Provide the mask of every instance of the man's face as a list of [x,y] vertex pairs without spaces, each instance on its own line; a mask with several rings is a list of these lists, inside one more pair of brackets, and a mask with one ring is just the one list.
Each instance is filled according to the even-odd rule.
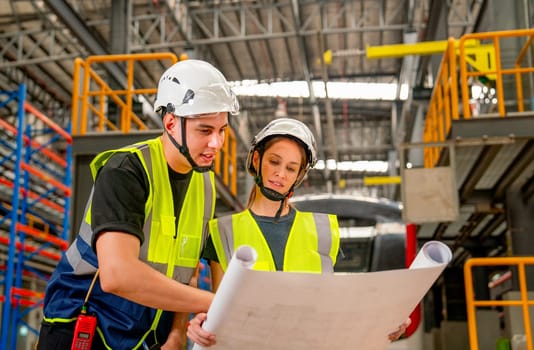
[[[187,147],[192,158],[198,167],[209,167],[214,161],[217,154],[223,146],[226,130],[228,126],[228,114],[224,112],[219,113],[205,114],[201,116],[192,118],[187,118],[185,122]],[[171,132],[173,136],[179,143],[183,144],[181,137],[181,128],[178,116],[175,125]]]

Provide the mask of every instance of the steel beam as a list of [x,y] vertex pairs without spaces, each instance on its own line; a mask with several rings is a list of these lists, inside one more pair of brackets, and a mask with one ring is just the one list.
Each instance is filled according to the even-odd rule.
[[[107,47],[96,38],[86,24],[68,4],[67,2],[59,0],[45,0],[46,4],[81,42],[88,50],[92,55],[108,55],[109,51]],[[126,78],[122,69],[116,64],[111,63],[104,65],[113,78],[122,86],[126,86]]]
[[[389,58],[396,58],[411,55],[425,55],[442,54],[446,49],[448,45],[448,40],[442,40],[440,41],[431,41],[406,44],[383,45],[379,46],[368,46],[366,49],[366,56],[368,59]],[[465,41],[465,48],[475,48],[480,45],[478,40],[471,39]],[[455,44],[457,48],[460,41],[456,41]]]

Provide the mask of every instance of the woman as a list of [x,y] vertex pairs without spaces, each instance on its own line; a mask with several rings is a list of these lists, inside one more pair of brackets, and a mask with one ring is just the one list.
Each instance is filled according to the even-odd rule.
[[[207,251],[205,258],[209,260],[212,270],[214,287],[217,288],[221,278],[236,248],[244,244],[254,247],[259,256],[253,269],[260,270],[320,273],[325,272],[332,273],[339,246],[339,230],[336,215],[301,212],[289,205],[289,199],[295,189],[302,181],[307,172],[316,163],[316,147],[313,135],[306,125],[295,119],[284,118],[273,121],[257,134],[252,143],[247,159],[247,170],[254,178],[256,183],[251,192],[246,210],[236,214],[211,220],[209,227],[214,248]],[[226,242],[233,242],[232,247]]]
[[[250,147],[247,159],[247,171],[255,178],[255,185],[251,192],[246,210],[239,213],[211,220],[209,225],[211,236],[204,253],[204,258],[210,261],[213,289],[216,291],[235,249],[244,244],[254,247],[258,255],[254,270],[318,273],[332,273],[339,247],[339,229],[336,216],[329,214],[300,212],[288,203],[294,190],[303,180],[309,169],[315,164],[317,151],[314,136],[306,125],[298,120],[287,118],[280,118],[272,121],[256,135]],[[203,346],[215,345],[215,336],[201,328],[201,324],[206,318],[206,313],[200,313],[189,324],[187,335],[193,341]],[[398,335],[394,334],[395,339],[402,334],[403,330]]]

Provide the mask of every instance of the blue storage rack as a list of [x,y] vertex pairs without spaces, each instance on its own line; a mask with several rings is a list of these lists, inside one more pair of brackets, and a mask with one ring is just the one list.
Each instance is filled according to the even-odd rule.
[[70,171],[72,166],[70,125],[65,128],[55,123],[25,100],[26,86],[22,83],[17,91],[0,91],[0,109],[12,110],[16,109],[16,117],[0,119],[0,129],[3,133],[0,144],[0,194],[4,194],[0,201],[0,232],[5,232],[0,238],[0,245],[7,245],[7,259],[2,276],[3,294],[0,298],[3,303],[1,325],[0,349],[15,350],[19,328],[23,326],[37,335],[39,331],[26,322],[26,317],[31,311],[41,307],[44,293],[25,288],[23,275],[35,279],[47,280],[49,276],[28,263],[37,258],[53,262],[57,262],[68,245],[69,220],[72,176]]

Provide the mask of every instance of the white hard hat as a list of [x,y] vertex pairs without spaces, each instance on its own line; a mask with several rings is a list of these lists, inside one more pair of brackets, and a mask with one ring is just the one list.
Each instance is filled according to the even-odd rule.
[[314,166],[317,161],[317,148],[315,139],[312,132],[305,124],[298,120],[290,118],[279,118],[272,121],[263,128],[254,138],[249,149],[246,166],[249,173],[253,176],[257,176],[256,170],[252,162],[253,154],[263,143],[263,142],[272,137],[277,136],[283,136],[288,137],[297,141],[303,146],[305,151],[307,164],[303,168],[302,172],[297,179],[294,186],[298,186],[302,181],[305,175],[310,168]]
[[239,114],[239,104],[236,96],[231,89],[225,77],[219,70],[209,63],[204,61],[189,59],[183,61],[179,61],[165,71],[162,75],[159,82],[154,109],[157,112],[164,108],[169,112],[181,117],[194,117],[202,114],[222,112],[228,112],[233,115]]

